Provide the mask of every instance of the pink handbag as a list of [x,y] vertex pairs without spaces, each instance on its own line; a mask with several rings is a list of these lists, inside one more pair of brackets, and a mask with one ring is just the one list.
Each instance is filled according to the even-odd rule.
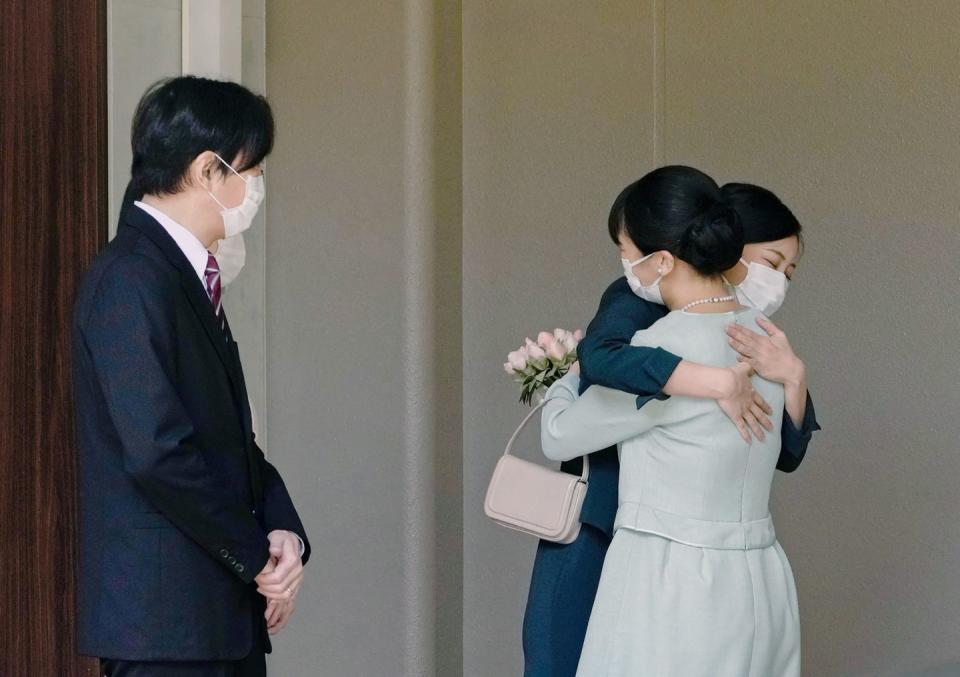
[[511,453],[516,438],[545,403],[539,403],[524,419],[508,441],[503,455],[496,465],[485,497],[484,510],[487,516],[503,526],[549,541],[566,544],[573,542],[579,534],[581,509],[588,485],[589,464],[587,456],[583,456],[583,471],[580,477],[515,457]]

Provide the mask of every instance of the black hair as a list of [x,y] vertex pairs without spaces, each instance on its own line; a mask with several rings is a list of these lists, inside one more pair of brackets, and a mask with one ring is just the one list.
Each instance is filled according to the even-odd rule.
[[744,241],[743,231],[738,214],[725,203],[718,184],[705,173],[691,167],[676,165],[658,168],[625,188],[614,201],[608,220],[609,235],[619,245],[621,234],[626,234],[644,254],[665,250],[687,263],[704,276],[715,275],[733,267],[741,257]]
[[725,202],[738,213],[744,232],[744,240],[746,244],[780,240],[794,235],[802,242],[802,226],[790,209],[772,191],[756,185],[743,183],[727,183],[721,189]]
[[[131,190],[139,194],[173,194],[182,189],[189,166],[197,156],[206,151],[214,151],[227,163],[241,162],[233,168],[241,172],[256,166],[271,152],[274,139],[274,123],[271,110],[266,99],[235,83],[190,76],[182,76],[162,80],[150,86],[140,101],[133,119],[131,138],[133,157],[131,169]],[[231,171],[221,163],[217,162],[218,171],[225,174]]]

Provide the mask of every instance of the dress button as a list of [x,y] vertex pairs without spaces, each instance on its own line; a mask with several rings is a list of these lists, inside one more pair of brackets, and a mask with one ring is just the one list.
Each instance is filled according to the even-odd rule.
[[228,561],[232,564],[235,564],[236,562],[236,558],[232,556],[230,556]]
[[222,557],[227,557],[229,553],[228,552],[226,549],[222,549],[221,548],[220,553]]
[[239,563],[234,566],[236,566],[236,570],[241,573],[244,571],[244,565]]

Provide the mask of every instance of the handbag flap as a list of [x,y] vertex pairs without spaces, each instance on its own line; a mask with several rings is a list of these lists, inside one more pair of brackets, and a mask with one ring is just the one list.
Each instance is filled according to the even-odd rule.
[[555,532],[563,528],[569,517],[577,486],[582,483],[580,477],[559,471],[506,454],[498,462],[489,486],[485,504],[486,513],[492,518],[539,527],[546,532]]

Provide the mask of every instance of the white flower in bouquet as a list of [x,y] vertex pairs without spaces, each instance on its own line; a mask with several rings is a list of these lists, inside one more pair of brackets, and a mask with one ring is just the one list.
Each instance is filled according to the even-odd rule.
[[561,329],[556,329],[554,335],[558,341],[560,341],[568,351],[575,351],[578,344],[583,335],[583,332],[579,330],[576,332],[571,332]]
[[507,358],[508,362],[504,365],[508,374],[512,374],[517,371],[521,371],[525,369],[527,365],[527,354],[519,349],[508,354]]
[[514,377],[515,382],[521,385],[520,403],[531,404],[535,396],[543,394],[557,380],[566,374],[577,359],[576,349],[583,336],[582,330],[571,332],[557,327],[553,333],[542,331],[538,333],[536,342],[527,337],[523,346],[517,350],[510,352],[504,365],[505,372]]

